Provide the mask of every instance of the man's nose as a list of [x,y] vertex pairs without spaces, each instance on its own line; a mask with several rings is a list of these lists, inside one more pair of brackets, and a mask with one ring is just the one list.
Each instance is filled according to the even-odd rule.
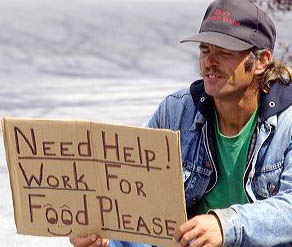
[[211,51],[210,52],[206,57],[205,60],[205,65],[209,67],[210,66],[218,65],[219,63],[218,55],[215,53],[217,52]]

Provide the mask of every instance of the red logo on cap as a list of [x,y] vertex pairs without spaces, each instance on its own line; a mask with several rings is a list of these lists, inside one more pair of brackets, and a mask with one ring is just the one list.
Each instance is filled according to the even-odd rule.
[[237,21],[233,18],[232,18],[231,14],[228,10],[216,9],[208,18],[208,20],[215,21],[219,21],[223,20],[224,23],[230,24],[234,26],[239,26],[242,24],[238,21]]

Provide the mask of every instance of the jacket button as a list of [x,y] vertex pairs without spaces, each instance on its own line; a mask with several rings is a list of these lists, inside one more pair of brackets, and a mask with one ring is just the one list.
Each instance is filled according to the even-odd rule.
[[205,101],[205,97],[201,97],[200,100],[201,104],[202,103]]
[[275,195],[277,191],[277,186],[274,184],[270,184],[268,185],[268,189],[270,193],[270,194]]
[[276,102],[271,101],[269,104],[270,107],[273,108],[274,108],[276,104],[274,103]]

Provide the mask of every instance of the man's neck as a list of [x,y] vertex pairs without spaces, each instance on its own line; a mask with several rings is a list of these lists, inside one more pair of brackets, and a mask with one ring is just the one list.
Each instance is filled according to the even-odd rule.
[[214,99],[217,112],[218,116],[218,121],[220,132],[226,136],[233,136],[239,133],[249,120],[257,108],[258,107],[259,99],[260,94],[259,91],[255,91],[251,92],[246,92],[243,96],[235,98],[231,100],[226,100]]

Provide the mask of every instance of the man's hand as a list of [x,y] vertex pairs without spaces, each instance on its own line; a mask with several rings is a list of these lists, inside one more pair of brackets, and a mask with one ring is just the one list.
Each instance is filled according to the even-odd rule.
[[216,216],[211,214],[207,215],[200,215],[195,217],[181,225],[176,231],[174,235],[174,239],[179,247],[186,247],[188,246],[193,247],[218,247],[222,246],[223,242],[222,232],[221,228],[220,223]]
[[75,247],[108,247],[109,245],[109,240],[107,239],[103,239],[100,237],[96,235],[91,235],[84,237],[70,238],[70,240],[71,244]]

